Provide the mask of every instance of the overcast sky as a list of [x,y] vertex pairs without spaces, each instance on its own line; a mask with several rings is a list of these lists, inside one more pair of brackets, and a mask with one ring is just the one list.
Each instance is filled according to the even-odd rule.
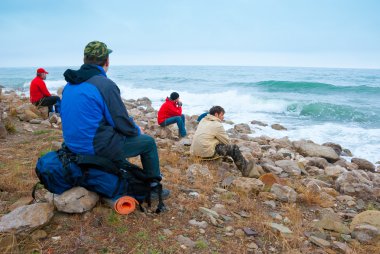
[[82,64],[84,46],[93,39],[105,42],[114,51],[110,58],[112,65],[239,65],[274,66],[336,67],[380,68],[380,1],[376,0],[187,0],[110,0],[106,1],[88,0],[0,0],[0,67],[37,66],[76,66]]

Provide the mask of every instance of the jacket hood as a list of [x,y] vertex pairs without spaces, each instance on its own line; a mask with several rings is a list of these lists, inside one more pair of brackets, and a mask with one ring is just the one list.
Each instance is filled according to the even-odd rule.
[[106,77],[104,70],[99,66],[92,64],[83,64],[80,68],[79,70],[73,70],[69,69],[65,71],[63,75],[64,75],[66,81],[72,84],[79,84],[86,81],[92,77],[96,75],[102,74]]
[[209,121],[217,121],[221,122],[221,120],[217,117],[213,115],[208,114],[208,115],[203,118]]

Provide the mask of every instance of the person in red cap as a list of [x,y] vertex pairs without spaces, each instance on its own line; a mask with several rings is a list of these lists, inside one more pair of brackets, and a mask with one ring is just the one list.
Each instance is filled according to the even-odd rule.
[[[48,106],[49,116],[55,112],[55,113],[59,114],[60,112],[60,97],[58,96],[52,96],[48,90],[44,81],[46,78],[46,74],[49,74],[46,70],[42,68],[38,68],[37,71],[36,77],[31,81],[30,90],[30,102],[36,106]],[[53,108],[54,105],[54,110]]]

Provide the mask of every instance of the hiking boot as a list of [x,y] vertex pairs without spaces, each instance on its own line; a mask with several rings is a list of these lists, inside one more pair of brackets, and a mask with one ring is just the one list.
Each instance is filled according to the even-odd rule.
[[[158,200],[158,188],[153,188],[151,191],[151,200]],[[167,189],[162,189],[162,198],[163,200],[168,198],[170,194],[170,191]]]
[[255,162],[254,160],[248,160],[243,167],[241,173],[242,171],[242,176],[247,177],[248,177],[251,171],[254,166]]

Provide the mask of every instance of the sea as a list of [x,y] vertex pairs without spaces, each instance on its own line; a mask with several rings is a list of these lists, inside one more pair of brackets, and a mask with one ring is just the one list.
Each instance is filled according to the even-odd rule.
[[[252,136],[258,136],[265,135],[276,138],[287,136],[290,140],[309,139],[317,143],[334,142],[351,151],[355,157],[364,158],[374,163],[380,162],[380,69],[372,69],[307,68],[291,67],[249,67],[227,66],[111,66],[107,74],[120,88],[122,97],[126,99],[136,99],[142,97],[149,97],[152,101],[154,109],[158,109],[167,96],[174,91],[178,92],[183,103],[183,112],[188,115],[201,114],[214,105],[220,105],[226,110],[225,119],[238,123],[248,123],[255,132]],[[36,68],[0,68],[0,84],[7,90],[15,90],[20,94],[28,97],[30,81],[34,78]],[[63,73],[67,68],[78,69],[78,65],[69,67],[55,67],[45,68],[49,73],[46,82],[48,88],[52,93],[66,84],[63,77]],[[269,126],[277,122],[285,127],[287,131],[276,131]],[[251,124],[252,119],[269,124],[266,128]],[[232,128],[227,123],[225,128]]]

